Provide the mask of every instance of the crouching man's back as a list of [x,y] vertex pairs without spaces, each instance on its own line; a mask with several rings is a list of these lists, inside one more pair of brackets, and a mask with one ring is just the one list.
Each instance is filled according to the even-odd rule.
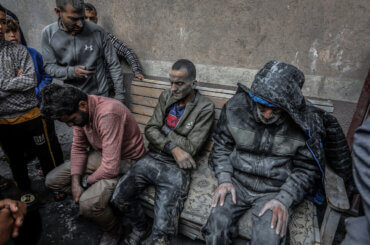
[[70,160],[59,166],[49,173],[46,178],[46,186],[51,189],[62,193],[72,192],[74,202],[79,203],[81,213],[102,227],[105,232],[99,244],[114,244],[119,241],[121,230],[120,225],[109,204],[111,196],[120,177],[140,158],[145,154],[144,142],[138,126],[130,112],[122,103],[114,99],[92,95],[88,95],[75,87],[53,84],[45,86],[42,92],[41,112],[46,117],[59,120],[73,127],[73,140]]

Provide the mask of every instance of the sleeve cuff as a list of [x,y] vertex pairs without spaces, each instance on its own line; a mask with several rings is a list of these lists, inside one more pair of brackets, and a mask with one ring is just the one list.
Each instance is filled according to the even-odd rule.
[[91,185],[96,182],[95,177],[94,179],[93,175],[90,175],[87,179],[87,183]]
[[164,147],[163,151],[169,154],[171,154],[171,150],[175,148],[177,145],[171,141],[168,141],[164,146]]
[[67,75],[69,79],[73,78],[77,78],[76,77],[74,70],[74,67],[72,66],[68,66],[67,69]]
[[231,173],[227,172],[222,172],[217,175],[218,181],[218,183],[219,185],[223,183],[229,183],[233,182],[231,180]]
[[281,190],[275,197],[275,199],[279,201],[287,207],[285,208],[290,208],[293,202],[293,197],[287,192],[283,190]]
[[122,94],[116,94],[114,98],[118,100],[126,99],[124,98],[126,97]]
[[165,124],[161,131],[167,138],[168,135],[172,130]]

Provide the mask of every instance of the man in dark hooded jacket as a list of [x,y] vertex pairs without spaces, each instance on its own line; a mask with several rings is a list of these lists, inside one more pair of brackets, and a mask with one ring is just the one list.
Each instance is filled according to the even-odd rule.
[[227,102],[223,108],[218,124],[213,136],[214,146],[210,158],[210,163],[218,179],[219,185],[215,192],[211,214],[202,230],[206,240],[207,244],[231,244],[233,237],[237,236],[237,222],[247,209],[252,209],[253,217],[252,244],[280,244],[284,239],[292,206],[300,203],[307,194],[314,194],[316,183],[320,183],[320,176],[322,177],[324,162],[324,146],[321,139],[325,137],[325,127],[323,121],[323,112],[306,103],[301,91],[304,80],[304,74],[295,67],[278,61],[270,61],[258,72],[250,90],[240,83],[236,95]]

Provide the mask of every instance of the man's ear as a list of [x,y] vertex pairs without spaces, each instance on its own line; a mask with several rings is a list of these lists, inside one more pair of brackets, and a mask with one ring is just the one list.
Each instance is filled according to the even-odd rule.
[[58,17],[60,17],[61,10],[59,9],[61,8],[56,8],[58,7],[54,8],[54,10]]
[[192,83],[192,89],[196,89],[195,88],[197,84],[197,80],[194,80]]
[[79,110],[84,112],[88,112],[88,105],[87,101],[85,101],[81,100],[80,102],[79,100],[79,107],[78,105]]

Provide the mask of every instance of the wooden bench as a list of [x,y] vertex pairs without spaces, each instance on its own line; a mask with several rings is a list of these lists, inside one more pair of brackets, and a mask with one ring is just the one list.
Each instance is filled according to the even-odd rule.
[[[328,204],[320,230],[318,223],[316,207],[312,202],[305,200],[295,208],[291,220],[289,224],[290,244],[331,244],[333,240],[339,222],[340,212],[349,209],[349,204],[345,190],[343,180],[333,173],[330,169],[326,168],[325,190],[326,190]],[[208,157],[212,147],[212,141],[208,140],[200,153],[195,159],[199,168],[192,171],[190,190],[181,215],[179,225],[179,232],[193,239],[204,239],[200,232],[201,227],[205,224],[211,209],[210,207],[214,191],[217,186],[217,181],[213,173],[208,166]],[[156,79],[154,80],[147,79],[141,80],[133,80],[130,87],[130,109],[139,125],[142,134],[146,124],[152,115],[160,94],[166,89],[170,88],[169,82],[164,79]],[[216,110],[215,125],[220,115],[223,106],[235,93],[237,87],[229,86],[225,86],[213,84],[199,83],[197,88],[201,93],[209,98],[214,102]],[[250,239],[252,234],[251,213],[247,211],[242,217],[239,222],[239,236],[243,239]],[[141,197],[144,208],[149,215],[153,217],[153,208],[155,191],[153,185],[145,190]],[[330,112],[334,110],[332,103],[328,100],[307,99],[314,105]]]

